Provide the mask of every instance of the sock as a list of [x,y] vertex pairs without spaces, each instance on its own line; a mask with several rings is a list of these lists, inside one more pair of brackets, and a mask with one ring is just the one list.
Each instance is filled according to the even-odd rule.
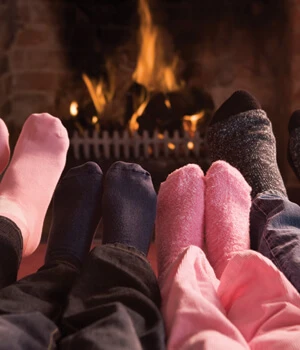
[[147,255],[154,226],[156,211],[156,195],[150,174],[137,164],[121,162],[116,162],[108,170],[105,177],[102,205],[103,221],[103,244],[108,244],[119,243],[133,247]]
[[[286,190],[277,164],[276,155],[276,143],[272,128],[271,123],[264,111],[260,109],[260,105],[257,102],[255,110],[255,99],[246,92],[241,91],[237,91],[221,106],[214,116],[208,129],[207,139],[210,156],[212,161],[223,160],[229,163],[240,171],[246,180],[252,188],[252,199],[259,193],[271,190],[279,191],[286,196]],[[229,108],[236,105],[231,114]]]
[[45,263],[49,265],[52,261],[59,260],[66,261],[80,267],[88,253],[100,218],[101,204],[102,178],[102,171],[96,163],[88,162],[83,165],[70,169],[60,182],[57,187],[54,193],[53,200],[52,221],[48,241],[45,259]]
[[300,110],[296,110],[292,115],[290,119],[288,128],[289,132],[288,151],[288,161],[294,172],[300,181]]
[[250,195],[251,189],[239,171],[223,161],[217,161],[212,164],[206,175],[205,221],[206,229],[206,236],[207,256],[218,278],[220,278],[229,260],[239,251],[250,249],[249,220],[251,203],[251,199]]
[[66,155],[69,144],[67,132],[59,119],[47,114],[32,114],[25,122],[15,148],[11,162],[3,177],[0,187],[0,215],[8,218],[16,224],[22,233],[23,241],[23,256],[27,256],[33,252],[39,244],[42,228],[44,218],[56,185],[64,167],[66,159]]
[[183,250],[191,245],[202,247],[203,243],[204,202],[204,194],[205,188],[203,172],[198,165],[190,164],[175,171],[168,176],[165,182],[161,184],[158,195],[158,203],[156,225],[156,241],[157,251],[158,271],[160,277]]
[[4,171],[9,161],[10,156],[9,137],[9,133],[5,123],[1,118],[0,121],[0,174]]

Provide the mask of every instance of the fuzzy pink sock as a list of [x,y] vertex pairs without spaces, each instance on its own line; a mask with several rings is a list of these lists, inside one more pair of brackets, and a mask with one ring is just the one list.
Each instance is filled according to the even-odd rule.
[[9,161],[10,156],[9,137],[9,133],[7,127],[5,123],[1,118],[0,120],[0,174],[4,171]]
[[175,171],[169,175],[165,182],[161,184],[158,195],[156,226],[156,238],[157,250],[158,272],[160,277],[183,250],[190,245],[201,247],[203,243],[204,204],[204,194],[205,190],[203,173],[199,166],[194,164],[190,164]]
[[239,251],[245,250],[250,248],[249,224],[249,218],[251,203],[251,199],[250,195],[251,189],[239,171],[224,161],[215,161],[208,171],[206,177],[205,221],[206,227],[206,236],[207,256],[215,271],[217,277],[220,278],[229,260]]
[[15,148],[11,162],[4,176],[0,185],[0,215],[11,219],[19,228],[23,237],[23,256],[31,254],[39,244],[44,218],[55,188],[64,167],[66,159],[66,155],[69,144],[67,132],[59,119],[47,114],[33,114],[25,122]]

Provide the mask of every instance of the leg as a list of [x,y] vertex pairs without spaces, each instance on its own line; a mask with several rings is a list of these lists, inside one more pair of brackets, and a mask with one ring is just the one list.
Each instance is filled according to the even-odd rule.
[[201,248],[203,244],[204,202],[205,184],[202,170],[197,165],[187,165],[169,175],[167,179],[161,186],[158,197],[158,208],[156,226],[156,235],[158,255],[159,281],[162,297],[162,312],[164,317],[168,339],[168,348],[173,349],[204,348],[223,349],[243,349],[248,347],[237,329],[228,321],[216,292],[219,283]]
[[249,225],[249,218],[251,202],[250,193],[251,189],[239,171],[223,161],[215,161],[208,171],[206,177],[206,213],[205,217],[206,221],[206,234],[207,256],[215,271],[217,277],[220,278],[229,260],[239,251],[247,250],[250,246]]
[[229,319],[240,331],[248,343],[251,349],[271,349],[278,350],[282,349],[293,350],[298,348],[300,340],[300,297],[297,291],[271,261],[255,251],[246,251],[237,254],[232,258],[225,269],[221,278],[218,293]]
[[250,220],[251,244],[253,249],[257,250],[270,259],[285,275],[300,293],[300,262],[299,258],[300,254],[300,210],[299,206],[291,202],[280,194],[266,192],[257,196],[254,200],[252,204]]
[[99,167],[94,163],[89,162],[82,166],[70,170],[58,185],[54,194],[52,222],[46,256],[46,263],[37,273],[30,275],[0,291],[0,314],[17,314],[38,311],[52,320],[58,322],[64,307],[67,295],[75,279],[79,274],[79,270],[88,252],[100,215],[101,191],[102,173]]
[[105,177],[102,209],[103,217],[103,246],[93,249],[83,267],[82,273],[72,289],[68,299],[68,304],[62,320],[62,331],[64,337],[60,343],[61,349],[93,347],[93,349],[164,349],[164,331],[162,318],[159,311],[160,303],[160,294],[156,279],[150,265],[145,257],[148,251],[154,225],[156,205],[156,196],[150,175],[138,165],[116,162],[108,171]]

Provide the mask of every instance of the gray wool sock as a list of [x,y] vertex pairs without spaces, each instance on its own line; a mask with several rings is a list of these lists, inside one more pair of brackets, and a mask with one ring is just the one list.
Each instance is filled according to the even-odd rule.
[[288,159],[291,166],[294,172],[300,181],[300,110],[296,110],[292,115],[289,122],[289,132],[288,153]]
[[[212,161],[223,160],[229,163],[233,166],[238,169],[252,188],[251,196],[253,198],[260,193],[271,190],[280,192],[286,197],[286,190],[277,164],[276,155],[276,141],[272,129],[272,125],[265,112],[260,109],[252,109],[238,114],[229,116],[219,121],[212,122],[208,129],[207,141],[211,159]],[[222,105],[217,113],[221,113]]]

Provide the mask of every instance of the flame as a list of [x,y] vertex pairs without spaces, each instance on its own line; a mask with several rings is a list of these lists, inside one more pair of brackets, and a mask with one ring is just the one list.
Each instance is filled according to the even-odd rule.
[[77,102],[76,101],[72,101],[70,105],[70,112],[71,116],[76,117],[78,114],[78,109],[79,107]]
[[[165,36],[161,28],[154,23],[148,1],[150,0],[139,0],[139,12],[141,23],[139,35],[140,35],[140,48],[136,67],[132,77],[134,81],[146,88],[148,95],[138,108],[136,112],[134,112],[129,123],[129,127],[132,132],[136,131],[138,128],[137,120],[143,113],[150,99],[151,92],[156,91],[165,93],[179,90],[182,85],[176,77],[176,72],[178,64],[178,56],[173,56],[170,60],[165,53],[171,50],[166,50],[166,46],[164,42]],[[166,97],[165,102],[167,108],[171,108],[170,100]]]
[[129,122],[129,128],[132,133],[138,130],[139,126],[137,120],[143,113],[149,101],[148,97],[139,107],[135,113],[132,116]]
[[178,57],[174,56],[171,60],[167,58],[166,53],[168,50],[165,49],[164,36],[161,29],[153,22],[152,15],[149,7],[148,0],[139,0],[139,12],[141,21],[140,32],[140,49],[136,68],[133,74],[133,80],[146,87],[148,91],[159,91],[164,93],[177,90],[181,87],[179,82],[177,80],[175,75],[178,63]]
[[183,117],[183,126],[185,131],[186,131],[193,137],[197,129],[197,125],[198,121],[204,117],[205,113],[203,110],[198,113],[193,115],[187,115]]
[[102,113],[107,102],[106,99],[104,92],[104,85],[102,79],[98,82],[90,78],[84,73],[83,72],[82,77],[83,79],[89,92],[95,108],[99,116]]
[[187,148],[190,150],[194,149],[194,143],[190,141],[190,142],[187,143]]
[[170,150],[174,150],[176,147],[174,143],[168,143],[168,147]]
[[92,124],[97,124],[99,120],[100,119],[96,116],[93,116],[92,119]]

